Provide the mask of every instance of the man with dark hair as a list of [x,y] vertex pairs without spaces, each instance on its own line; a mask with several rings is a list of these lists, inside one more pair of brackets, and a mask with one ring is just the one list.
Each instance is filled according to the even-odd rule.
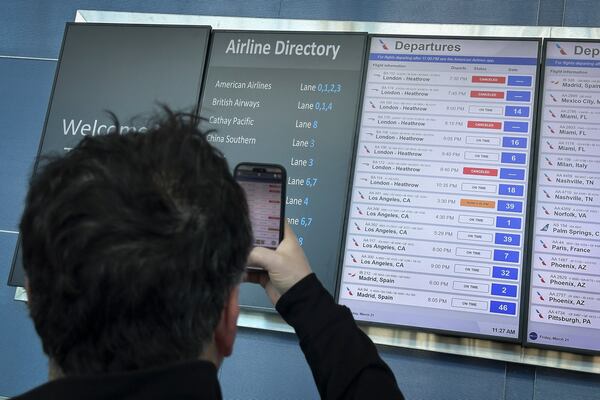
[[223,359],[231,354],[236,332],[239,286],[247,263],[265,268],[267,272],[254,274],[247,279],[262,284],[280,313],[295,328],[321,394],[325,398],[402,398],[394,377],[366,336],[357,328],[348,309],[337,305],[316,279],[291,229],[286,227],[285,238],[276,251],[252,247],[252,234],[244,192],[232,177],[223,155],[211,146],[197,127],[197,118],[170,113],[146,133],[114,134],[84,139],[67,155],[45,161],[32,179],[20,228],[30,313],[50,363],[52,381],[25,394],[20,399],[75,399],[222,398],[216,372]]

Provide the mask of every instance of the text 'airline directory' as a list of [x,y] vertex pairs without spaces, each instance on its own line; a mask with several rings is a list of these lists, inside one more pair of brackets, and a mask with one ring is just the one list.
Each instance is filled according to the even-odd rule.
[[520,301],[527,199],[539,41],[506,40],[426,39],[397,37],[372,37],[351,198],[340,291],[340,302],[350,307],[359,320],[513,339],[519,336]]
[[546,52],[544,84],[540,114],[540,133],[534,229],[529,314],[527,341],[531,343],[600,351],[600,44],[589,42],[570,42],[548,41]]

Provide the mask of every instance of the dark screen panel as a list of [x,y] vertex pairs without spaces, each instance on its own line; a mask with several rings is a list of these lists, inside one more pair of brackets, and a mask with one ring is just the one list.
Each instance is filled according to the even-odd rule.
[[[67,24],[57,74],[39,150],[39,155],[66,152],[87,135],[103,135],[115,129],[107,110],[114,112],[122,123],[121,132],[143,129],[148,111],[157,108],[158,104],[165,104],[176,110],[192,112],[198,102],[211,27],[154,26],[99,24]],[[24,282],[20,250],[18,246],[8,284],[22,286]]]

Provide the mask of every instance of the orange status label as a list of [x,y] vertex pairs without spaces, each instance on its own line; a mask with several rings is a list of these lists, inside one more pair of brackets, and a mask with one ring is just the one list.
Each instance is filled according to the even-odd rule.
[[467,199],[461,199],[460,202],[460,206],[467,207],[488,208],[495,208],[495,201],[489,200]]

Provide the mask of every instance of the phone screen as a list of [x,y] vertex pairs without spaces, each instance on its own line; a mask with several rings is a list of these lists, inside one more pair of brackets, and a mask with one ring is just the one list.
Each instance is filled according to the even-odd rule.
[[241,163],[235,169],[235,179],[245,191],[250,213],[250,217],[254,235],[254,245],[263,247],[276,248],[282,239],[285,197],[285,169],[280,165]]

